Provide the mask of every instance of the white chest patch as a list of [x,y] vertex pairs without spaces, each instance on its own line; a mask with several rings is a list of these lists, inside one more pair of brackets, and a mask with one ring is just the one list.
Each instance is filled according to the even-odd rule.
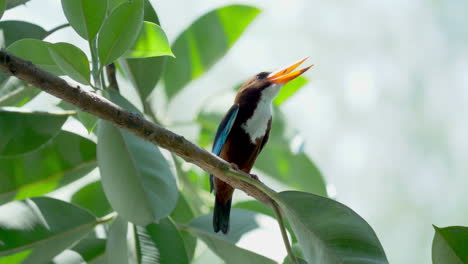
[[246,121],[242,126],[244,130],[249,136],[252,143],[256,144],[256,139],[265,135],[268,126],[268,122],[272,115],[272,102],[282,86],[275,84],[263,90],[261,97],[255,110],[251,118]]

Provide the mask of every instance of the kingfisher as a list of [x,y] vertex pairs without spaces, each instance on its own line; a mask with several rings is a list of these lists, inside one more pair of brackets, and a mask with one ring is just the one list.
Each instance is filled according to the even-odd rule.
[[[244,83],[238,91],[233,104],[227,112],[220,123],[216,132],[212,150],[213,153],[228,162],[235,168],[247,173],[253,178],[258,180],[257,176],[250,173],[256,159],[264,147],[268,140],[271,127],[272,117],[272,103],[282,86],[310,69],[313,65],[304,68],[300,70],[294,71],[297,67],[305,61],[308,57],[306,57],[288,66],[273,72],[262,72],[257,74]],[[231,205],[234,188],[213,175],[210,175],[210,183],[211,191],[215,191],[215,202],[213,216],[213,228],[216,233],[221,230],[223,234],[228,234]]]

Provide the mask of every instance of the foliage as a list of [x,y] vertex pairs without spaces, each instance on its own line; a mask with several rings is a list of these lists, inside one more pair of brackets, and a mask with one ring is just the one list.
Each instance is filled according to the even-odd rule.
[[[196,168],[187,167],[182,161],[139,138],[64,103],[51,106],[48,112],[29,111],[27,103],[37,95],[32,87],[12,77],[0,76],[0,124],[0,234],[0,263],[65,263],[85,262],[102,263],[192,263],[199,259],[215,259],[230,263],[275,263],[269,257],[239,246],[238,242],[246,233],[259,228],[257,216],[276,217],[271,209],[256,200],[234,202],[231,216],[231,232],[227,235],[213,233],[211,226],[211,210],[213,198],[209,196],[208,175]],[[258,8],[245,5],[229,5],[212,10],[192,23],[171,43],[168,39],[153,7],[148,0],[62,0],[63,13],[76,33],[89,43],[87,53],[71,43],[50,43],[43,40],[49,33],[40,26],[21,21],[2,21],[3,44],[9,52],[28,60],[52,74],[67,76],[133,113],[147,117],[159,123],[151,109],[156,108],[150,94],[161,88],[170,103],[192,81],[206,73],[229,51],[260,12]],[[298,263],[388,263],[383,249],[375,233],[365,220],[348,207],[327,197],[325,181],[319,169],[300,148],[291,148],[291,139],[298,134],[289,125],[281,112],[282,104],[308,83],[307,79],[299,78],[283,88],[274,103],[275,116],[270,140],[255,167],[264,177],[275,180],[289,188],[299,190],[277,193],[272,197],[282,210]],[[462,227],[436,228],[433,249],[433,263],[467,263],[467,230]],[[200,132],[196,143],[208,149],[222,114],[202,109],[192,124],[199,126]],[[89,181],[71,195],[71,202],[46,197],[36,197],[55,191],[67,191],[67,184],[86,179],[92,169],[99,174],[99,180]],[[120,85],[120,92],[106,86],[105,69],[111,62],[118,66],[120,76],[131,85]],[[88,136],[63,127],[66,122],[78,122],[88,129]],[[134,106],[125,95],[128,90],[135,91],[143,107]],[[0,14],[23,1],[0,1]],[[206,254],[196,254],[196,248],[209,247]],[[287,256],[284,263],[293,263]]]

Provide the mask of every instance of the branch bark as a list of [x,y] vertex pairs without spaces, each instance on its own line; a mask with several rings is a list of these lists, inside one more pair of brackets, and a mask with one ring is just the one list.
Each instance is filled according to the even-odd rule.
[[243,191],[249,195],[271,207],[271,197],[276,193],[263,184],[250,178],[248,174],[232,168],[230,164],[187,140],[183,137],[145,119],[140,115],[136,113],[132,113],[124,109],[104,98],[93,93],[85,91],[78,86],[71,85],[64,80],[37,67],[30,62],[22,59],[9,53],[4,50],[0,50],[0,71],[10,74],[20,79],[85,111],[109,122],[116,126],[126,130],[152,143],[168,150],[174,153],[185,160],[198,166],[208,172],[215,175],[235,188]]

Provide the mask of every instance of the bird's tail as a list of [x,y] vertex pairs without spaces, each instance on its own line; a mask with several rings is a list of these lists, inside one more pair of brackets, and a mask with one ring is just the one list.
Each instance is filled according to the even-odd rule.
[[230,199],[225,203],[224,204],[218,200],[218,197],[216,197],[215,202],[213,217],[213,224],[214,232],[218,233],[220,229],[224,234],[227,234],[229,229],[229,222],[230,218],[231,204],[232,198]]

